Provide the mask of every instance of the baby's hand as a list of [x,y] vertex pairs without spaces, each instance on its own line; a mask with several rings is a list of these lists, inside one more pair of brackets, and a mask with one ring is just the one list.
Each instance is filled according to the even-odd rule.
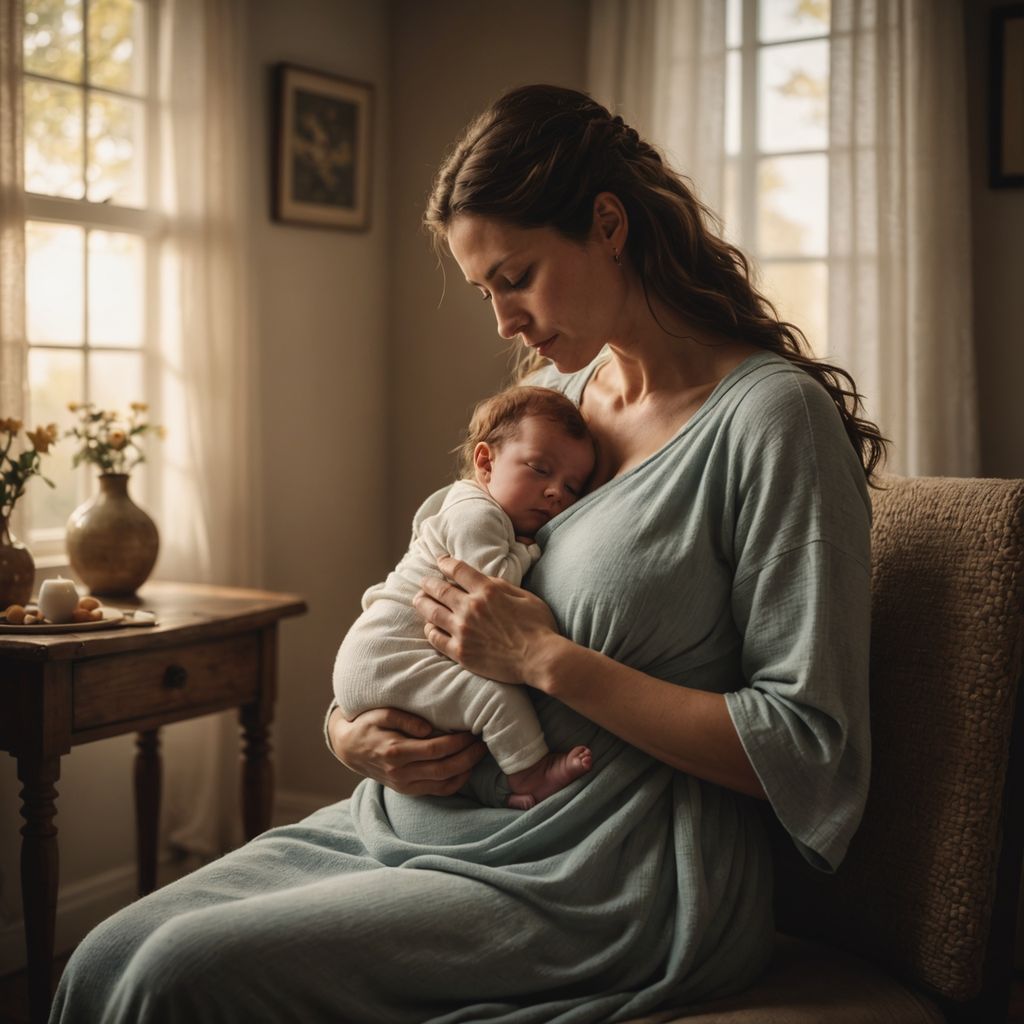
[[536,543],[532,537],[517,536],[516,541],[528,547]]

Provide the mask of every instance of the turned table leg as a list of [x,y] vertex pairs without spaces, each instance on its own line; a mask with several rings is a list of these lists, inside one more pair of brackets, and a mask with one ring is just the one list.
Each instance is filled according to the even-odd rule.
[[273,790],[273,769],[270,757],[269,727],[261,718],[259,707],[250,705],[242,708],[239,716],[243,731],[242,778],[242,802],[243,826],[246,839],[251,839],[268,829],[270,825]]
[[18,776],[23,785],[21,813],[26,823],[22,826],[21,877],[29,988],[30,1019],[33,1023],[46,1021],[49,1015],[59,872],[57,829],[54,823],[57,796],[56,783],[59,778],[59,757],[18,757]]
[[161,794],[161,778],[162,772],[158,728],[139,732],[137,736],[134,781],[136,820],[138,894],[142,896],[155,891],[157,883],[158,828]]

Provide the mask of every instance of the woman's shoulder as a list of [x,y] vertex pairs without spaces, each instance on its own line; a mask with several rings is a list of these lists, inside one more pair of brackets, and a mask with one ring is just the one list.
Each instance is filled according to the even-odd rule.
[[743,435],[762,437],[778,430],[835,433],[845,439],[845,431],[835,403],[823,385],[798,365],[775,353],[766,352],[750,357],[730,374],[734,379],[728,393],[726,405],[730,408],[732,421],[743,428]]

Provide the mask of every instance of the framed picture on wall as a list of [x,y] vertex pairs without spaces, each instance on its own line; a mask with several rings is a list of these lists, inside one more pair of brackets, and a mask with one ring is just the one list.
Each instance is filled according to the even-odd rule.
[[274,67],[274,145],[272,185],[272,217],[281,222],[364,231],[369,227],[373,89],[370,84],[283,63]]
[[990,150],[990,184],[992,188],[1009,187],[1024,187],[1024,3],[994,8],[991,15]]

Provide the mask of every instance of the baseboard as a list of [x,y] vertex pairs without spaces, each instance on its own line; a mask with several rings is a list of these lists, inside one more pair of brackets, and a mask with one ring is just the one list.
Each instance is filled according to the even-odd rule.
[[[55,931],[55,952],[59,954],[70,950],[98,923],[136,898],[136,869],[134,861],[60,888]],[[294,823],[332,802],[332,797],[298,791],[278,791],[275,797],[272,819],[272,826]],[[26,962],[23,920],[19,918],[0,924],[0,976],[21,970]],[[172,851],[161,854],[159,870],[161,880],[183,873],[192,866]]]

